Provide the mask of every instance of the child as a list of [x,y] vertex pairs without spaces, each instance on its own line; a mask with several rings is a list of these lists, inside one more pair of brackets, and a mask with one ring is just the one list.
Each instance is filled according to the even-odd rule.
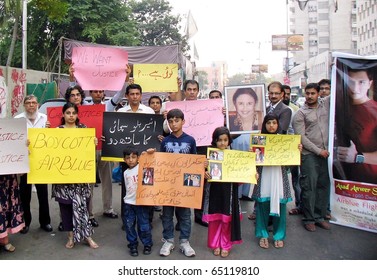
[[[254,188],[252,197],[257,202],[256,211],[256,226],[255,231],[256,237],[260,238],[259,245],[262,248],[267,249],[269,246],[268,235],[269,237],[268,228],[269,217],[272,216],[274,247],[277,248],[282,248],[284,245],[284,241],[286,234],[286,203],[292,200],[291,195],[286,166],[261,166],[256,169],[258,169],[259,177],[257,183]],[[273,114],[267,114],[264,119],[261,133],[268,134],[277,134],[279,127],[279,121],[277,116]],[[302,145],[300,144],[298,148],[302,151]]]
[[[207,246],[212,249],[215,256],[227,257],[228,256],[233,244],[238,244],[242,243],[241,235],[240,216],[240,207],[238,197],[238,184],[236,184],[225,182],[211,182],[206,184],[203,221],[208,222],[208,237]],[[223,150],[228,149],[232,141],[229,130],[225,127],[218,127],[213,132],[211,146]],[[210,174],[206,172],[206,178],[211,178]]]
[[[178,222],[180,225],[180,234],[179,239],[180,249],[183,254],[188,257],[192,257],[195,256],[195,251],[190,245],[189,240],[191,232],[191,209],[183,207],[163,206],[162,220],[163,228],[163,239],[164,243],[160,251],[160,256],[169,256],[174,247],[174,226],[173,221],[174,209],[176,214]],[[183,126],[185,122],[183,112],[179,109],[172,109],[167,114],[167,120],[172,133],[164,138],[161,143],[161,152],[165,152],[187,154],[196,154],[196,142],[193,137],[183,132]],[[154,151],[154,149],[148,149],[147,152],[150,153]]]
[[[52,195],[59,204],[63,228],[64,231],[68,231],[68,240],[65,246],[68,249],[73,248],[75,243],[85,239],[91,248],[95,249],[99,247],[98,245],[91,237],[94,231],[90,222],[89,221],[89,213],[88,209],[89,203],[89,199],[91,195],[91,189],[88,183],[77,183],[73,184],[52,184]],[[84,124],[80,123],[78,117],[78,109],[77,105],[68,102],[63,107],[63,116],[59,128],[87,128]],[[95,143],[98,141],[95,138]]]
[[[134,257],[138,256],[138,236],[144,246],[143,255],[150,255],[153,243],[152,241],[151,226],[149,220],[149,214],[151,207],[142,205],[136,205],[136,193],[138,182],[138,174],[139,164],[138,166],[139,155],[138,151],[133,147],[128,147],[123,151],[124,160],[128,167],[124,173],[125,190],[125,195],[123,199],[123,221],[125,228],[127,241],[129,242],[128,247],[130,250],[130,255]],[[136,223],[137,225],[137,232],[136,229]]]

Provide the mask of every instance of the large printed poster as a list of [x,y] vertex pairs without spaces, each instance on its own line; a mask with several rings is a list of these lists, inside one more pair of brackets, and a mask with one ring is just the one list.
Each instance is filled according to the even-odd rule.
[[376,79],[377,75],[377,60],[373,60],[366,57],[353,56],[339,53],[333,53],[336,57],[332,75],[332,92],[331,109],[330,132],[331,130],[329,151],[333,150],[333,159],[332,170],[333,175],[331,196],[332,222],[338,224],[374,232],[377,232],[377,89]]

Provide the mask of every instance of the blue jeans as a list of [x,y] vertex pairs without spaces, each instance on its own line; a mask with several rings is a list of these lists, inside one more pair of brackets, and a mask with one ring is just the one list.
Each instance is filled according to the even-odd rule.
[[[144,246],[152,246],[153,244],[152,240],[151,227],[149,219],[150,206],[146,206],[134,205],[123,203],[123,215],[122,217],[125,228],[127,241],[129,242],[129,248],[138,246],[138,236]],[[137,232],[136,229],[136,223],[137,225]]]
[[191,209],[189,208],[178,207],[168,206],[163,206],[162,220],[163,230],[163,238],[168,241],[174,243],[174,228],[173,217],[175,212],[178,221],[180,225],[180,236],[179,238],[180,242],[184,242],[188,240],[190,236],[191,232]]

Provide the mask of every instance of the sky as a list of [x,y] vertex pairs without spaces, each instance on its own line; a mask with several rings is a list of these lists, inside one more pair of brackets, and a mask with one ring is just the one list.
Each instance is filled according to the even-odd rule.
[[184,15],[190,10],[196,22],[198,29],[198,33],[191,39],[195,41],[199,55],[199,61],[196,65],[200,67],[210,66],[212,61],[226,60],[228,64],[228,73],[230,76],[238,73],[245,73],[250,72],[251,64],[268,64],[269,68],[269,73],[273,74],[281,72],[283,68],[283,58],[287,56],[285,51],[271,51],[271,35],[287,34],[286,7],[286,0],[233,0],[229,1],[209,0],[168,0],[173,8],[173,13]]

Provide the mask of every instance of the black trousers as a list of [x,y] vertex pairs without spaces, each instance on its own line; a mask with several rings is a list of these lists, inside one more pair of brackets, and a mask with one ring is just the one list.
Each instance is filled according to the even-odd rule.
[[[35,187],[36,187],[39,205],[39,222],[41,226],[43,226],[51,223],[50,215],[49,210],[48,193],[48,189],[47,184],[36,184]],[[30,206],[32,193],[32,185],[27,183],[27,174],[21,175],[20,184],[20,194],[21,202],[24,212],[24,218],[26,226],[30,226],[32,218]]]

